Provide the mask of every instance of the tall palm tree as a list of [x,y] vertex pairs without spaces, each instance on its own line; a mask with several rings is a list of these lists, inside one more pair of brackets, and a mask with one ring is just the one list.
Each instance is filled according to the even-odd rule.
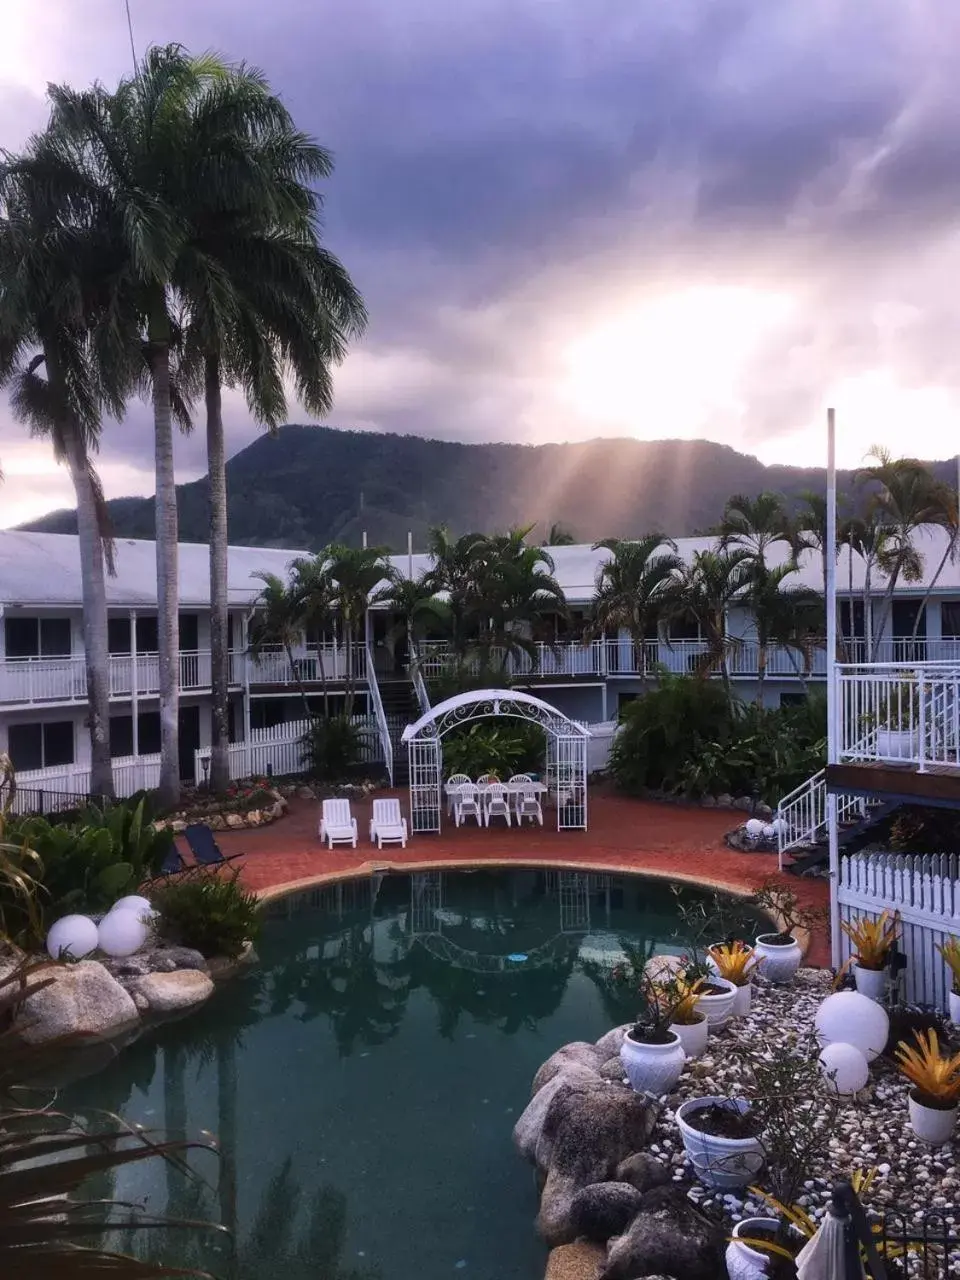
[[445,526],[431,528],[428,538],[428,549],[433,562],[424,579],[434,592],[446,599],[449,610],[451,647],[461,672],[467,655],[478,592],[478,584],[484,560],[489,550],[489,539],[481,533],[471,532],[454,539]]
[[754,498],[739,494],[733,496],[727,501],[719,529],[722,551],[732,547],[739,547],[750,551],[759,563],[765,564],[767,549],[783,541],[790,547],[791,558],[795,559],[798,549],[797,535],[780,495],[769,492],[763,492]]
[[550,527],[545,540],[544,545],[549,546],[560,546],[575,545],[576,541],[574,534],[564,525],[558,522],[553,522]]
[[[295,615],[305,635],[310,630],[322,636],[328,631],[335,631],[335,601],[336,587],[330,575],[328,561],[321,555],[310,558],[298,558],[292,562],[290,589]],[[317,652],[318,668],[321,682],[324,716],[330,718],[329,694],[324,657],[324,646],[321,640]]]
[[960,487],[955,489],[945,484],[936,486],[936,502],[939,508],[937,523],[945,530],[946,538],[944,550],[936,569],[931,577],[917,610],[913,630],[912,639],[917,640],[920,625],[926,614],[926,609],[948,561],[955,562],[960,541]]
[[809,653],[816,637],[823,635],[823,602],[819,592],[799,585],[789,585],[789,579],[797,570],[790,564],[765,568],[755,562],[750,568],[742,600],[750,610],[757,646],[757,706],[762,707],[770,646],[777,644],[787,648],[799,648],[805,657],[805,666],[809,666]]
[[732,604],[744,595],[756,565],[755,553],[745,548],[730,550],[711,550],[695,552],[691,563],[682,565],[675,578],[675,585],[670,595],[667,612],[679,617],[693,617],[698,623],[706,648],[699,669],[702,677],[719,668],[727,694],[731,695],[728,655],[734,642],[727,631],[727,614]]
[[490,539],[481,572],[474,609],[481,635],[481,647],[486,657],[485,666],[489,666],[493,651],[500,650],[501,675],[505,672],[511,656],[520,652],[533,659],[537,651],[533,638],[534,627],[546,617],[567,616],[566,597],[554,575],[554,561],[542,547],[524,545],[523,538],[530,530],[515,530],[509,535]]
[[298,664],[294,657],[294,648],[301,640],[304,628],[304,611],[303,596],[295,587],[284,583],[278,575],[264,571],[256,571],[250,576],[260,581],[263,585],[254,603],[255,610],[250,629],[250,649],[253,657],[258,658],[267,650],[279,646],[283,649],[304,707],[305,718],[309,720],[312,714]]
[[331,544],[321,553],[333,585],[333,602],[338,614],[347,650],[347,676],[344,714],[348,720],[352,716],[356,687],[356,665],[353,659],[354,647],[362,642],[367,610],[377,588],[389,582],[395,572],[386,557],[389,551],[387,547],[354,548],[341,544]]
[[105,568],[113,573],[113,550],[102,490],[90,456],[98,449],[102,415],[122,416],[125,396],[133,384],[139,359],[138,345],[123,329],[112,326],[103,304],[104,284],[114,264],[92,200],[81,200],[66,211],[48,178],[64,164],[58,138],[51,132],[32,139],[23,157],[9,159],[0,173],[0,386],[9,385],[15,416],[52,442],[56,459],[66,464],[76,494],[92,792],[111,798],[114,794],[110,738],[109,659]]
[[414,656],[419,643],[433,633],[447,630],[450,622],[448,605],[435,594],[427,574],[415,579],[411,579],[397,575],[379,592],[371,602],[385,605],[400,617],[387,634],[387,642],[393,646],[406,641],[409,653]]
[[923,526],[938,522],[944,507],[942,488],[924,465],[913,458],[895,459],[887,449],[876,447],[868,453],[869,464],[858,473],[859,484],[868,486],[870,510],[877,516],[885,531],[884,544],[878,560],[888,579],[877,626],[871,658],[875,659],[891,613],[894,594],[899,581],[918,581],[923,575],[923,558],[913,540]]
[[673,601],[677,575],[683,569],[676,544],[660,533],[652,533],[639,540],[609,539],[596,543],[594,549],[607,549],[612,555],[597,572],[593,604],[593,617],[585,633],[589,639],[601,638],[606,631],[627,631],[633,643],[639,672],[645,673],[644,643],[658,627]]

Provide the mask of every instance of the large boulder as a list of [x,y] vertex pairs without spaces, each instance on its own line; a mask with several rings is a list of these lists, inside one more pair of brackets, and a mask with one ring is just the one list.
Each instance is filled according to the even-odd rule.
[[610,1181],[595,1184],[582,1188],[573,1198],[570,1209],[571,1226],[575,1235],[597,1243],[604,1243],[612,1237],[622,1235],[641,1209],[643,1197],[639,1191],[627,1182]]
[[100,962],[87,960],[71,965],[45,966],[35,971],[32,985],[53,976],[53,983],[28,995],[18,1016],[17,1026],[24,1040],[30,1044],[40,1044],[70,1036],[109,1037],[137,1020],[139,1013],[130,995]]
[[642,1212],[633,1221],[626,1233],[610,1242],[605,1266],[601,1274],[601,1280],[645,1280],[652,1277],[668,1276],[675,1280],[715,1280],[724,1274],[723,1253],[723,1231],[713,1227],[694,1210],[667,1209],[652,1213]]
[[166,973],[152,973],[138,979],[133,994],[146,1002],[151,1013],[167,1013],[179,1011],[204,1002],[215,991],[213,980],[205,973],[192,969]]
[[172,946],[149,948],[125,957],[108,958],[103,961],[104,967],[125,985],[129,985],[129,980],[138,979],[150,973],[170,973],[180,970],[195,970],[206,972],[208,964],[200,952],[186,947]]
[[627,1023],[610,1030],[596,1042],[594,1047],[602,1062],[619,1055],[626,1034],[633,1024]]
[[535,1163],[547,1112],[560,1092],[582,1091],[599,1085],[599,1077],[591,1068],[573,1061],[560,1074],[556,1075],[535,1094],[514,1126],[513,1138],[516,1149],[527,1159]]
[[656,1122],[658,1110],[648,1099],[622,1086],[597,1079],[596,1085],[558,1090],[547,1110],[536,1152],[537,1165],[548,1170],[542,1194],[537,1226],[543,1240],[554,1245],[574,1239],[571,1210],[574,1195],[583,1187],[612,1180],[617,1166],[630,1154],[644,1147]]
[[597,1245],[585,1241],[559,1246],[551,1251],[548,1257],[544,1280],[596,1280],[605,1258],[604,1250]]
[[616,1167],[615,1176],[618,1182],[631,1184],[638,1192],[643,1193],[660,1186],[668,1184],[673,1180],[670,1167],[648,1152],[636,1152],[629,1156]]
[[595,1046],[586,1042],[572,1042],[562,1047],[547,1059],[538,1070],[532,1083],[531,1096],[535,1095],[548,1083],[570,1065],[575,1064],[586,1067],[597,1073],[607,1055],[601,1055]]

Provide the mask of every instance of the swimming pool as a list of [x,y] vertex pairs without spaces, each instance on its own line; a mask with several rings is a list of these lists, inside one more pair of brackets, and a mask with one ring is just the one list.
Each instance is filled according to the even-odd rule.
[[105,1108],[144,1125],[194,1136],[203,1129],[220,1135],[227,1158],[218,1183],[216,1161],[202,1153],[195,1162],[209,1185],[195,1183],[161,1164],[121,1173],[112,1194],[146,1200],[151,1211],[226,1222],[236,1227],[235,1242],[166,1233],[138,1242],[136,1249],[246,1280],[277,1276],[289,1280],[434,1280],[457,1275],[485,1280],[530,1280],[542,1272],[544,1253],[533,1232],[537,1200],[530,1170],[513,1152],[510,1130],[528,1100],[530,1080],[547,1055],[570,1040],[594,1039],[635,1012],[603,978],[628,943],[653,953],[681,950],[676,900],[668,883],[645,878],[536,869],[379,874],[296,895],[272,906],[258,949],[261,964],[218,990],[207,1006],[182,1020],[153,1028],[96,1076],[68,1087],[63,1104],[77,1111]]

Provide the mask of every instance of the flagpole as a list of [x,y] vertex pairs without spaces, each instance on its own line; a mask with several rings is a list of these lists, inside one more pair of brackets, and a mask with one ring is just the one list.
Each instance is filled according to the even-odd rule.
[[130,5],[130,0],[125,0],[125,6],[131,52],[135,76],[139,70],[135,44],[133,26]]
[[[828,407],[827,416],[826,574],[825,583],[827,674],[827,766],[838,762],[838,691],[836,675],[837,641],[837,611],[836,588],[837,556],[837,518],[835,410]],[[836,969],[840,966],[840,943],[841,937],[838,894],[839,880],[839,852],[837,818],[837,796],[828,791],[826,797],[826,815],[828,835],[830,882],[830,925],[832,966]]]

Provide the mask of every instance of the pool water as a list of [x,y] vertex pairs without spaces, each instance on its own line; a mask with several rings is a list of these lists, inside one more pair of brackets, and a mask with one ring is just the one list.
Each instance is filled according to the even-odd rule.
[[511,868],[501,871],[377,875],[297,896],[273,907],[258,948],[261,964],[219,990],[201,1011],[147,1032],[102,1072],[65,1090],[63,1105],[86,1114],[98,1107],[171,1134],[216,1133],[226,1154],[223,1166],[203,1152],[190,1160],[205,1181],[191,1180],[160,1162],[118,1174],[111,1194],[145,1201],[151,1212],[223,1222],[235,1228],[232,1244],[222,1235],[163,1233],[124,1246],[239,1280],[443,1280],[534,1280],[545,1259],[532,1227],[537,1207],[533,1173],[511,1148],[511,1128],[528,1100],[530,1080],[544,1059],[568,1040],[593,1040],[636,1011],[604,978],[627,944],[652,953],[683,951],[675,897],[666,883],[638,878]]

